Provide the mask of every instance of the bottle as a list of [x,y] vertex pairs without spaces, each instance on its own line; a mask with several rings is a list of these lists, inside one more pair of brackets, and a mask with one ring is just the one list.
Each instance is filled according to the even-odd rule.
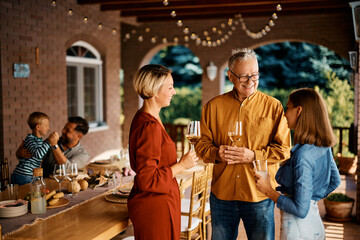
[[43,179],[43,169],[41,168],[35,168],[33,171],[33,178],[30,186],[31,196],[31,213],[34,214],[42,214],[46,212],[46,186]]

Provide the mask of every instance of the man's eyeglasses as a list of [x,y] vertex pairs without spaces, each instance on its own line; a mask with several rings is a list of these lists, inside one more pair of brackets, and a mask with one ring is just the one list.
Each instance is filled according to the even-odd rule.
[[242,83],[246,83],[249,79],[253,81],[258,81],[260,76],[260,73],[254,74],[255,75],[245,76],[240,76],[240,77],[235,74],[235,73],[230,70],[229,71]]

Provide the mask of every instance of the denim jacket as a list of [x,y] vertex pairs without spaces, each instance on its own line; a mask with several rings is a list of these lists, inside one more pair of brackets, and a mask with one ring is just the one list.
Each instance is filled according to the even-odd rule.
[[341,182],[339,172],[335,163],[330,147],[319,147],[314,145],[304,144],[296,144],[291,151],[291,158],[280,167],[276,175],[276,179],[280,186],[276,189],[281,191],[284,195],[280,195],[277,202],[277,208],[301,218],[305,218],[307,216],[310,206],[310,201],[313,200],[317,201],[325,197],[339,186]]

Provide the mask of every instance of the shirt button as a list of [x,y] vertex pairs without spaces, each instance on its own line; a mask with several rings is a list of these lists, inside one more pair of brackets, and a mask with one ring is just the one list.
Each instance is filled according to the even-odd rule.
[[241,176],[237,175],[237,179],[238,178]]

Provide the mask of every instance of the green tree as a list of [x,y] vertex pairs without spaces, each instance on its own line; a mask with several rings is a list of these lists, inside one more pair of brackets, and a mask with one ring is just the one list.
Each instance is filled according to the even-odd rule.
[[[351,86],[347,80],[342,80],[338,77],[334,71],[328,70],[324,72],[324,75],[327,80],[326,87],[321,90],[319,86],[315,86],[315,90],[319,92],[325,100],[330,120],[332,126],[341,127],[350,127],[354,120],[354,92]],[[335,154],[339,152],[339,144],[343,144],[343,150],[342,154],[348,156],[354,156],[348,151],[348,146],[349,132],[345,131],[343,134],[343,141],[335,146],[334,146],[333,150]],[[336,136],[339,140],[340,135],[338,130],[334,130]]]
[[202,91],[200,87],[191,88],[189,87],[182,87],[180,88],[176,88],[176,95],[173,96],[170,106],[162,109],[160,113],[160,117],[164,123],[173,123],[178,119],[183,119],[179,123],[186,124],[190,120],[200,120],[201,115],[201,111]]

